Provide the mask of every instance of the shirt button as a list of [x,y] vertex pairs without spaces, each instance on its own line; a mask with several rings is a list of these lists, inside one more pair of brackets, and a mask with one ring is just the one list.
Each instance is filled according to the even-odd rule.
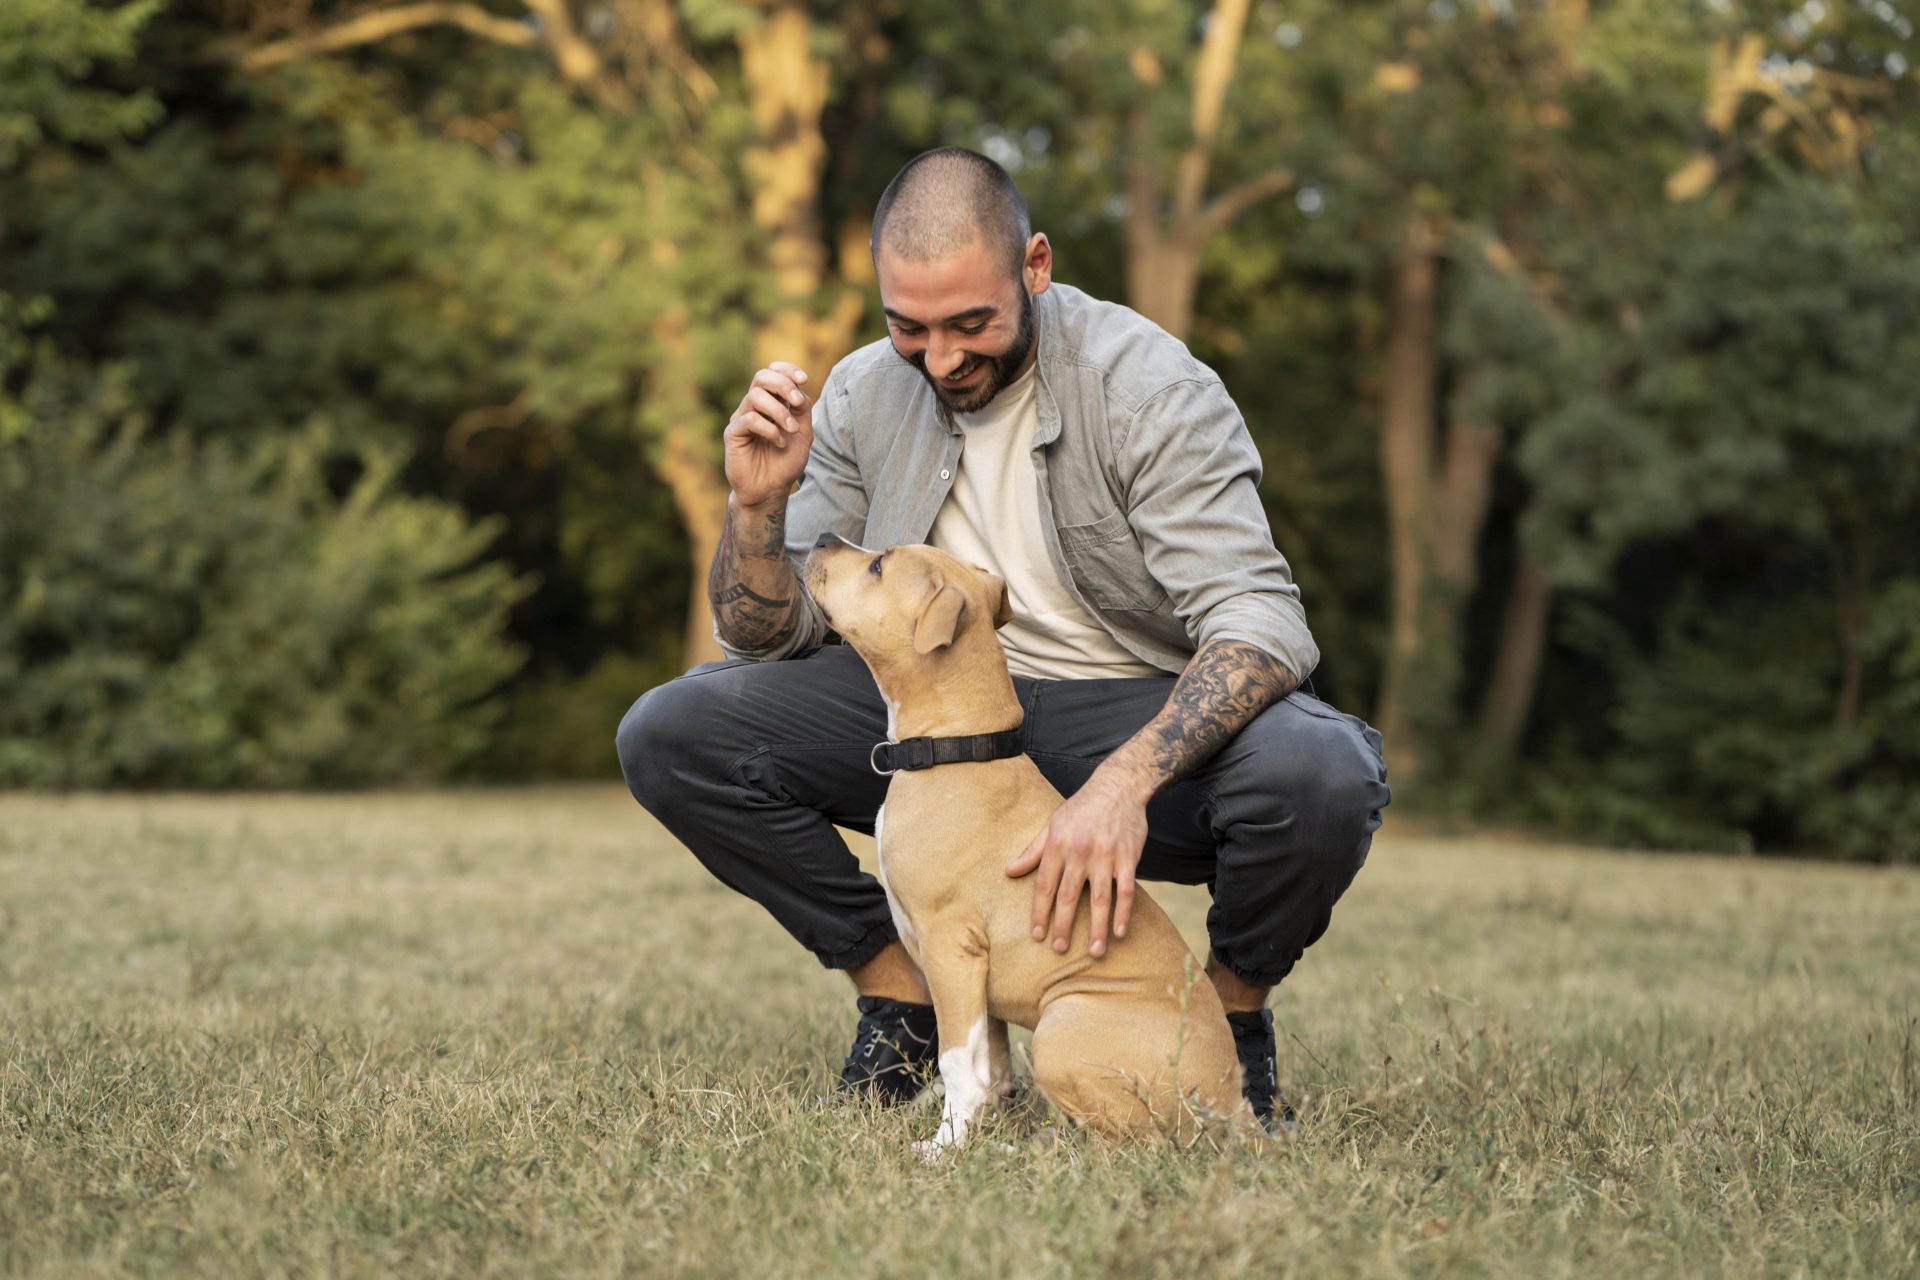
[[944,481],[951,479],[951,473],[949,469],[942,469],[940,473],[940,479]]

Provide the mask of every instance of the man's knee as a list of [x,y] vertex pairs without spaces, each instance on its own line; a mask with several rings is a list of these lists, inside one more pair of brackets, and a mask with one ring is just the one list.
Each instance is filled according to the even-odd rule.
[[639,698],[625,714],[616,732],[616,748],[623,775],[632,794],[644,808],[657,814],[680,789],[675,784],[676,765],[683,765],[711,732],[711,703],[714,692],[707,681],[683,677],[654,688]]
[[1390,798],[1376,732],[1354,717],[1346,716],[1315,700],[1309,707],[1297,701],[1272,709],[1279,717],[1258,719],[1249,729],[1258,731],[1255,749],[1264,802],[1260,807],[1293,828],[1313,832],[1312,843],[1334,858],[1348,851],[1362,852]]

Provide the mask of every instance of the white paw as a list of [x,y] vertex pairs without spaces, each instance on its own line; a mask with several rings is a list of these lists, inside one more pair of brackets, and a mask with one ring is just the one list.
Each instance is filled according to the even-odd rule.
[[956,1150],[958,1143],[936,1137],[928,1140],[918,1141],[913,1144],[913,1151],[923,1163],[930,1164],[938,1163]]

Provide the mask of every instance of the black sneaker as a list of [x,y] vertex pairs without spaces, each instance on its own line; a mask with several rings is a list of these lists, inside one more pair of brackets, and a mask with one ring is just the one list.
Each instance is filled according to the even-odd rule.
[[898,1106],[912,1101],[931,1080],[937,1069],[938,1050],[936,1017],[932,1006],[877,997],[859,997],[857,1003],[861,1017],[852,1048],[847,1056],[835,1094],[837,1099],[867,1099],[881,1106]]
[[1271,1009],[1229,1013],[1227,1017],[1234,1037],[1237,1055],[1243,1070],[1243,1092],[1256,1118],[1268,1133],[1297,1131],[1298,1123],[1294,1110],[1277,1086],[1277,1053]]

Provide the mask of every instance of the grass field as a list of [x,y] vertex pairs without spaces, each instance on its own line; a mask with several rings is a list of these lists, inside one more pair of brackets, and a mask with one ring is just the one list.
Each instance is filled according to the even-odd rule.
[[[1208,1276],[1213,1275],[1920,1275],[1920,873],[1607,853],[1384,834],[1331,930],[1277,997],[1283,1075],[1306,1121],[1300,1137],[1271,1144],[1113,1147],[1062,1130],[1033,1110],[1002,1116],[957,1160],[923,1168],[908,1151],[932,1117],[816,1110],[852,1031],[851,989],[795,948],[750,904],[719,887],[614,788],[383,796],[219,798],[0,797],[0,1275]],[[1195,940],[1205,895],[1169,889],[1159,896]]]

